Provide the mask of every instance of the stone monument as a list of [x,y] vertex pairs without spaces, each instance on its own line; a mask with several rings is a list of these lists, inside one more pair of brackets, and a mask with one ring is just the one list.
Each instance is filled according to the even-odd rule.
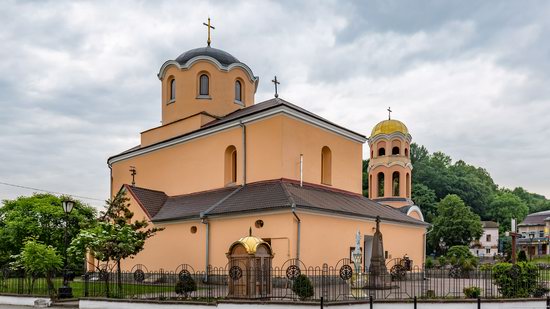
[[391,277],[388,272],[385,263],[385,253],[383,247],[383,241],[382,234],[380,231],[380,219],[378,215],[376,218],[376,230],[373,237],[372,252],[371,262],[369,268],[369,281],[366,288],[373,289],[387,289],[391,288]]

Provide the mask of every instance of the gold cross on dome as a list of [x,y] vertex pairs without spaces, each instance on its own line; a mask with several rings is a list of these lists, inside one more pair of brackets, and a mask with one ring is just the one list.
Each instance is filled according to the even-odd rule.
[[215,27],[211,25],[210,18],[209,16],[208,18],[208,23],[203,23],[203,25],[207,26],[208,31],[207,46],[210,46],[211,42],[211,33],[210,29],[215,29]]

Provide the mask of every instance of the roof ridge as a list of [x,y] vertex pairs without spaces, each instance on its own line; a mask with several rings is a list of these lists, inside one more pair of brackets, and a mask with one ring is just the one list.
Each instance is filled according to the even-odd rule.
[[166,195],[167,196],[168,196],[164,191],[156,190],[142,187],[134,186],[128,184],[124,184],[127,186],[131,189],[138,189],[150,191],[162,193]]
[[200,213],[200,217],[202,218],[208,214],[209,212],[213,210],[222,203],[235,194],[240,191],[243,187],[244,186],[239,186],[239,187],[226,196],[216,203],[209,208],[205,211]]

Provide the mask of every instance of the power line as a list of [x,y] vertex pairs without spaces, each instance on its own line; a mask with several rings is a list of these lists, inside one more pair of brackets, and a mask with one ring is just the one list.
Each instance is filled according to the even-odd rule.
[[0,181],[0,185],[2,185],[14,187],[19,188],[36,191],[44,192],[57,195],[62,195],[71,196],[76,198],[89,200],[98,201],[104,202],[106,200],[101,199],[88,197],[84,196],[75,195],[64,193],[46,190],[44,189],[35,188],[21,185],[14,184],[3,182]]

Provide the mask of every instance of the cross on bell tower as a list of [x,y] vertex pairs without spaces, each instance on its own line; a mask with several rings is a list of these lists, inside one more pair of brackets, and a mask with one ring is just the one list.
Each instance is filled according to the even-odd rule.
[[387,112],[388,110],[388,120],[391,120],[391,114],[392,112],[391,107],[388,107]]
[[209,16],[208,18],[208,23],[203,23],[203,25],[207,26],[208,31],[207,46],[210,47],[211,43],[211,33],[210,29],[215,29],[215,27],[211,25],[210,18]]

